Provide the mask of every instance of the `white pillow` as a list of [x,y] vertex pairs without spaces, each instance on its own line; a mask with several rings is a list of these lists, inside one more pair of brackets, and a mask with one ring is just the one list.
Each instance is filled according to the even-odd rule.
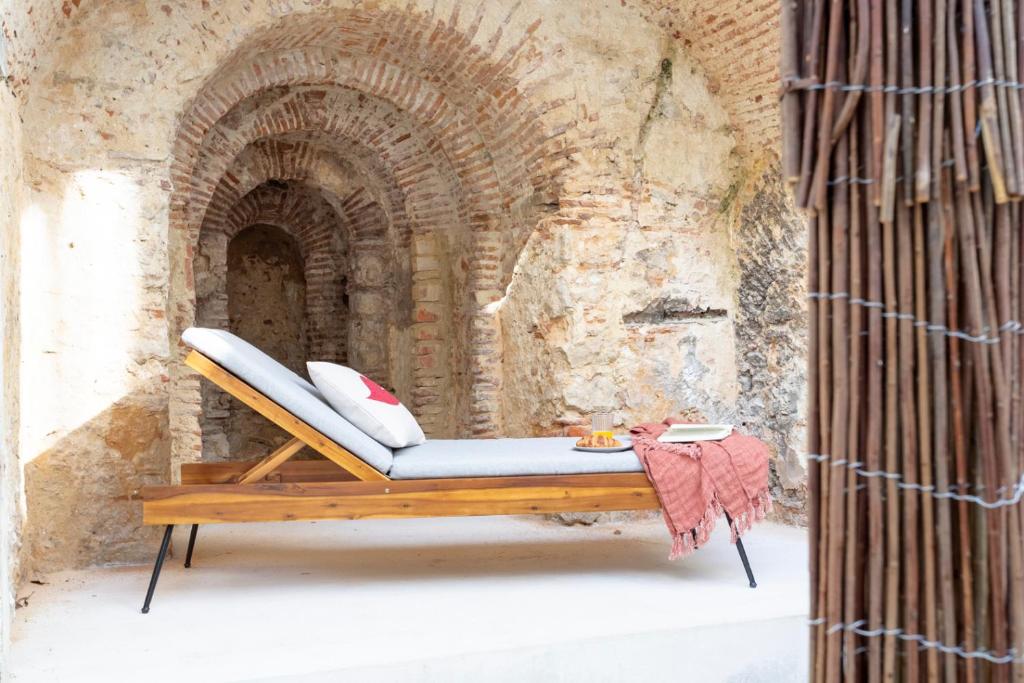
[[314,384],[331,406],[343,417],[380,443],[393,448],[398,448],[421,444],[426,440],[424,433],[414,417],[400,401],[376,383],[351,368],[326,362],[307,362],[307,369]]

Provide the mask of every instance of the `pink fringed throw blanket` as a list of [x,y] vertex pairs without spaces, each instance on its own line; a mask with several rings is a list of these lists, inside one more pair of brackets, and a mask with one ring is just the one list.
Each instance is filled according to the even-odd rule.
[[675,421],[670,418],[661,423],[640,424],[632,429],[633,446],[660,500],[665,520],[673,539],[670,559],[681,557],[704,545],[709,539],[717,518],[724,511],[731,519],[731,539],[733,543],[757,521],[763,520],[772,507],[768,486],[769,449],[761,440],[735,432],[721,441],[702,441],[691,443],[663,443],[656,440]]

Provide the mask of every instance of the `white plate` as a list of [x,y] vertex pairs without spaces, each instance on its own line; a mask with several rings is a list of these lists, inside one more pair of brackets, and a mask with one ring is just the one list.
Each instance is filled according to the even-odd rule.
[[632,441],[630,436],[616,435],[615,438],[621,442],[620,446],[602,448],[582,447],[573,445],[573,449],[584,452],[599,453],[607,453],[620,452],[632,449]]

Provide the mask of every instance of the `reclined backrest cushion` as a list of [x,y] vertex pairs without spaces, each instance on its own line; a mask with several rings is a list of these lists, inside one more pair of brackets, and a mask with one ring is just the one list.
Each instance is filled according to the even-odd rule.
[[425,441],[425,435],[412,414],[396,397],[373,381],[352,368],[327,362],[307,362],[307,369],[312,381],[330,405],[341,415],[381,443],[392,448],[399,448],[421,444]]
[[313,385],[254,346],[227,331],[205,328],[190,328],[181,336],[184,342],[221,366],[338,444],[383,473],[389,472],[393,459],[392,450],[372,438],[336,412]]

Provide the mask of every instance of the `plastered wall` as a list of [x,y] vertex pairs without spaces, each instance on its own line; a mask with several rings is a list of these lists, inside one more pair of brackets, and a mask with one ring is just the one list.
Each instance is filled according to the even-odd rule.
[[0,83],[0,679],[5,673],[4,665],[14,613],[18,578],[18,563],[24,506],[21,469],[18,454],[19,379],[18,362],[20,341],[19,330],[19,224],[22,194],[22,146],[19,104],[6,84]]
[[[15,409],[27,509],[20,554],[27,572],[149,558],[155,535],[141,526],[138,488],[173,479],[179,463],[226,455],[204,452],[200,381],[183,367],[178,333],[208,309],[225,320],[228,237],[261,220],[334,241],[315,261],[327,289],[345,287],[344,308],[307,312],[305,323],[325,355],[339,354],[392,384],[433,436],[576,434],[594,410],[612,409],[621,427],[691,408],[711,419],[743,423],[776,446],[775,487],[787,519],[801,517],[802,371],[802,241],[773,170],[776,117],[769,101],[774,75],[773,24],[748,20],[772,11],[729,4],[737,21],[707,20],[710,3],[530,2],[167,2],[69,3],[4,16],[11,38],[11,83],[22,103],[24,189],[20,219],[20,355],[21,402]],[[307,303],[314,289],[306,256]],[[322,207],[337,220],[313,220]]]

